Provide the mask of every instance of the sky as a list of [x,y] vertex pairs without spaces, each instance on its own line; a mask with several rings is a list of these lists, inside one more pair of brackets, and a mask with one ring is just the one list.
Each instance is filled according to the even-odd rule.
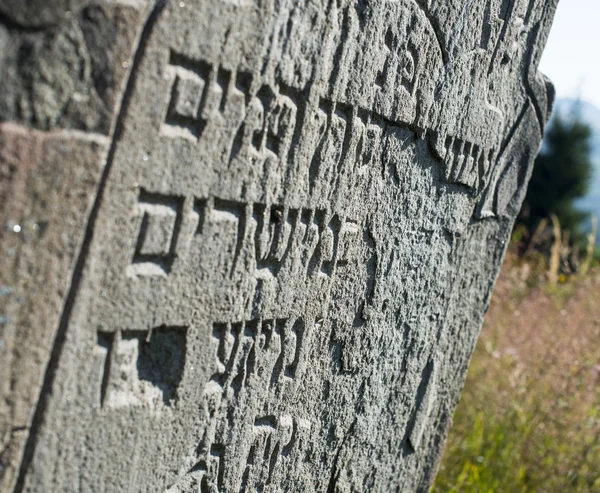
[[540,66],[540,70],[554,82],[557,92],[557,97],[578,97],[600,108],[600,0],[559,0],[555,18]]

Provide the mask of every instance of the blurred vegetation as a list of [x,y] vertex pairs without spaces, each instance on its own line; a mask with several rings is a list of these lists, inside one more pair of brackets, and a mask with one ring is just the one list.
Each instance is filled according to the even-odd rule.
[[555,215],[564,229],[570,231],[573,239],[580,238],[581,223],[586,217],[575,205],[575,200],[587,194],[593,171],[591,159],[591,130],[576,111],[568,119],[557,113],[553,118],[547,130],[544,140],[544,145],[536,160],[523,207],[519,219],[530,230],[534,230],[541,221]]
[[585,216],[576,208],[575,201],[587,192],[592,172],[590,157],[590,128],[575,114],[570,118],[554,117],[547,132],[543,149],[537,159],[526,197],[472,360],[436,481],[431,492],[523,493],[528,492],[600,492],[600,252],[596,246],[597,220],[592,218],[592,230],[585,234],[581,226]]
[[600,302],[600,269],[594,266],[585,277],[564,279],[555,286],[549,286],[546,260],[539,253],[532,254],[526,260],[519,258],[514,250],[509,252],[495,290],[478,345],[473,356],[465,385],[449,436],[444,458],[432,492],[600,492]]

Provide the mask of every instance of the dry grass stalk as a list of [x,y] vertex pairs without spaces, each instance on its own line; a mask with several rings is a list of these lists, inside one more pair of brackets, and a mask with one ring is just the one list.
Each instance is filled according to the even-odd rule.
[[560,264],[562,241],[560,224],[556,215],[552,213],[551,218],[553,226],[553,230],[554,242],[551,251],[548,278],[551,285],[555,285],[558,283]]
[[523,255],[525,257],[538,245],[545,230],[548,223],[548,220],[544,217],[539,223]]
[[586,257],[582,264],[580,269],[581,275],[585,275],[588,272],[592,262],[594,254],[598,225],[597,217],[592,214],[591,219],[592,226],[591,231],[588,235],[588,241],[586,253]]

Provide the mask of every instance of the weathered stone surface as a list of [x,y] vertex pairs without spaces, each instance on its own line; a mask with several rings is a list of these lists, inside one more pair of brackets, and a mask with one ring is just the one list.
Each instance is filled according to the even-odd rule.
[[271,2],[258,0],[112,1],[13,2],[0,0],[1,83],[0,108],[2,244],[1,300],[1,489],[19,491],[428,491],[480,326],[551,105],[551,88],[536,71],[556,0],[468,0],[462,4],[416,0]]

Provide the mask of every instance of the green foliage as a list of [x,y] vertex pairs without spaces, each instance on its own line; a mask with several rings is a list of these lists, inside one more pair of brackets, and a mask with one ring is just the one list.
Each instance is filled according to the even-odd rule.
[[521,454],[522,442],[525,438],[530,425],[530,419],[517,409],[513,409],[508,415],[498,420],[488,420],[484,412],[479,412],[474,418],[470,432],[466,437],[465,441],[452,451],[453,457],[448,457],[447,462],[457,461],[453,464],[446,464],[445,467],[456,471],[460,471],[456,479],[447,483],[447,475],[441,474],[438,482],[438,486],[436,490],[452,492],[481,492],[490,493],[496,491],[529,492],[528,477],[525,467],[515,464]]
[[[468,389],[455,415],[455,422],[442,465],[431,493],[491,493],[514,492],[520,493],[549,492],[581,492],[600,491],[600,479],[595,461],[600,460],[600,444],[596,443],[598,436],[585,435],[568,419],[570,407],[577,404],[551,395],[553,391],[543,386],[537,389],[534,382],[530,381],[532,396],[518,395],[511,396],[501,389],[501,385],[490,381],[491,375],[483,376],[476,368],[472,369],[468,386],[474,387],[473,378],[486,378],[485,382],[477,385],[478,398],[473,395],[474,389]],[[590,423],[598,423],[598,407],[593,407],[588,413]],[[503,373],[496,373],[495,378],[502,378]],[[503,365],[512,366],[506,360]],[[488,384],[487,391],[482,388]]]
[[600,335],[600,307],[597,302],[600,291],[600,271],[592,270],[589,276],[555,288],[552,294],[541,285],[531,290],[524,288],[523,265],[515,261],[516,255],[510,252],[497,286],[480,340],[473,356],[465,385],[449,435],[444,456],[432,493],[555,493],[564,492],[583,493],[600,491],[600,393],[598,387],[600,368],[597,340]]
[[578,230],[584,215],[574,207],[574,200],[584,196],[587,192],[593,170],[590,158],[590,143],[591,131],[588,125],[584,123],[576,116],[571,119],[566,119],[557,114],[552,121],[546,135],[543,149],[536,160],[521,216],[521,220],[525,222],[530,230],[536,227],[540,220],[549,217],[552,213],[556,214],[563,229],[570,230],[574,235]]

